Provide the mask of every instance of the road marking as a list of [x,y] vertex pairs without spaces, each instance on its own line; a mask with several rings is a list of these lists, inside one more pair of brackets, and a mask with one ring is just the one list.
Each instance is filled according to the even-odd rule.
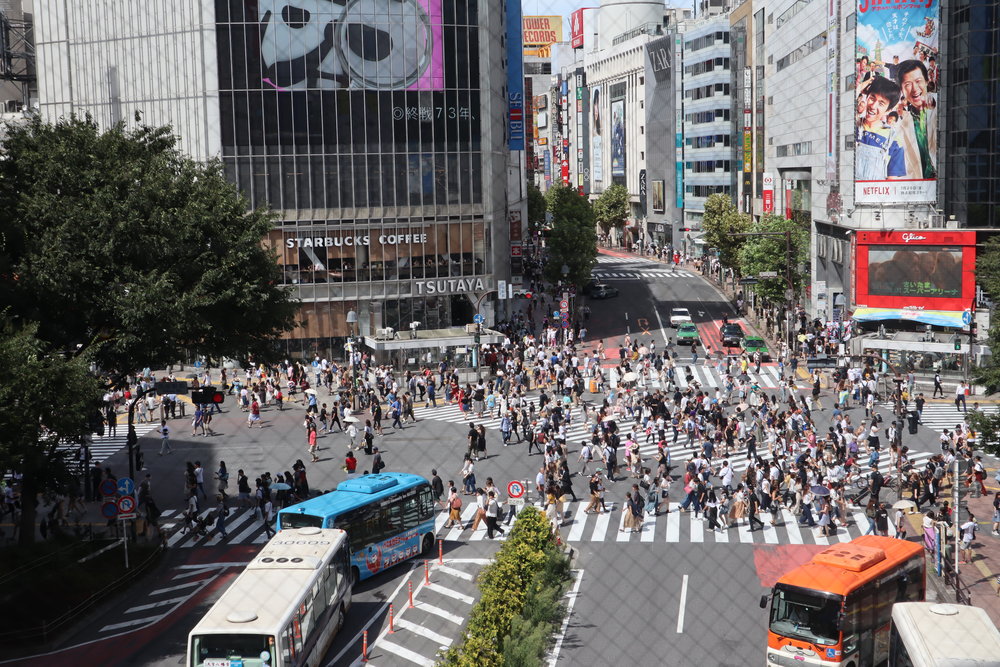
[[766,543],[776,544],[779,543],[779,539],[776,528],[771,522],[775,520],[774,514],[767,512],[762,512],[763,518],[764,518],[763,535]]
[[728,543],[729,539],[728,528],[722,525],[720,521],[721,530],[715,532],[716,543]]
[[658,308],[654,305],[653,310],[660,328],[660,332],[664,340],[664,344],[669,347],[669,338],[664,328],[662,320],[658,311]]
[[[257,519],[255,515],[247,528],[230,541],[234,543],[241,543],[251,535],[258,530],[260,530],[263,524],[256,524]],[[248,508],[247,512],[253,516],[257,513],[253,510]]]
[[803,544],[802,536],[797,523],[796,518],[790,510],[782,508],[781,512],[783,521],[789,539],[789,543],[799,545]]
[[750,530],[750,524],[748,519],[747,523],[742,525],[737,524],[737,531],[739,535],[741,542],[746,543],[753,543],[753,536]]
[[815,543],[821,545],[829,545],[829,540],[827,536],[822,535],[821,531],[821,527],[817,526],[811,528],[813,534]]
[[[149,595],[157,595],[195,586],[199,586],[205,583],[204,581],[194,581],[166,588],[157,589],[150,592]],[[204,572],[204,570],[200,570],[191,574],[199,574]]]
[[624,530],[623,529],[625,523],[626,513],[631,511],[627,506],[623,506],[621,514],[621,519],[619,523],[619,530],[616,541],[619,542],[628,542],[632,533],[632,529]]
[[701,519],[697,517],[695,512],[693,510],[690,514],[690,541],[693,543],[699,543],[704,542],[704,530],[703,532],[704,525]]
[[199,569],[193,570],[188,571],[178,575],[172,577],[172,580],[177,580],[200,574],[202,574],[218,569],[215,565],[207,567],[199,566]]
[[655,517],[652,517],[645,513],[644,516],[641,532],[641,542],[650,542],[654,541],[656,524]]
[[472,574],[443,565],[435,565],[435,570],[443,573],[469,581],[474,581],[474,577]]
[[584,572],[583,570],[578,570],[573,585],[566,595],[568,601],[565,614],[559,631],[549,657],[548,667],[554,667],[558,660],[562,644],[565,637],[569,622],[577,597],[579,597],[579,590],[581,585]]
[[418,665],[422,667],[434,667],[435,662],[422,656],[419,654],[386,639],[381,639],[378,644],[379,648],[387,651]]
[[679,503],[668,503],[668,512],[666,516],[666,542],[679,542]]
[[470,605],[474,603],[474,598],[436,583],[427,590],[430,590]]
[[454,614],[441,608],[423,601],[419,601],[415,604],[415,608],[419,608],[432,614],[449,621],[457,625],[462,625],[466,619],[462,617]]
[[567,540],[573,542],[580,540],[583,535],[585,527],[587,515],[580,507],[584,504],[581,502],[573,514],[573,521],[572,526],[568,534]]
[[153,616],[124,622],[105,626],[100,629],[99,632],[109,632],[115,630],[156,622],[160,620],[163,616]]
[[396,627],[403,628],[411,631],[418,635],[425,636],[436,642],[444,648],[449,647],[454,641],[450,638],[432,631],[425,627],[402,618],[397,618],[393,621]]
[[157,607],[170,605],[187,600],[188,596],[168,599],[148,604],[138,606],[127,609],[124,613],[133,613],[153,609]]
[[591,536],[591,541],[596,541],[600,542],[604,541],[608,526],[609,526],[611,514],[613,509],[613,504],[611,510],[606,511],[598,515],[593,532]]
[[686,601],[688,582],[688,575],[683,575],[682,586],[679,603],[679,609],[676,633],[683,633],[684,620]]

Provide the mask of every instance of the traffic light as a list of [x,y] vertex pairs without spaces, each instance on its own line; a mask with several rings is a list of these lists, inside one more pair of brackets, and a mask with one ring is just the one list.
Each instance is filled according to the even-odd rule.
[[513,296],[515,300],[516,299],[525,299],[529,300],[533,298],[532,292],[528,291],[524,292],[514,292]]
[[223,392],[212,388],[206,388],[193,390],[190,395],[192,403],[196,405],[217,404],[223,403],[225,396]]
[[961,339],[957,337],[956,336],[954,343],[954,348],[956,351],[960,351],[962,347]]

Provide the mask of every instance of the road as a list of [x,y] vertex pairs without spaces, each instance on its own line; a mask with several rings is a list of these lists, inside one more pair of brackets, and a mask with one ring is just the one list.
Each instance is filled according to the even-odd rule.
[[[781,515],[763,531],[749,534],[745,526],[721,534],[707,531],[701,521],[675,512],[646,520],[641,534],[619,533],[620,503],[630,483],[611,484],[607,496],[615,511],[599,516],[584,515],[582,503],[569,503],[561,535],[577,550],[576,566],[583,577],[558,658],[559,666],[627,662],[636,665],[746,665],[763,664],[766,616],[756,603],[780,573],[828,544],[858,536],[857,526],[826,539]],[[183,661],[186,634],[265,540],[261,525],[244,510],[229,518],[229,538],[176,535],[161,567],[124,594],[116,595],[64,638],[62,651],[18,664],[93,663],[116,665],[175,665]],[[360,655],[360,632],[368,628],[374,664],[432,664],[436,650],[457,640],[476,592],[472,577],[496,548],[483,531],[442,530],[445,566],[429,565],[430,586],[424,585],[424,563],[406,563],[359,585],[348,623],[323,664],[353,664]],[[719,351],[718,329],[723,317],[734,315],[718,291],[690,271],[641,260],[603,257],[596,272],[621,291],[618,297],[592,303],[587,346],[604,339],[610,357],[626,334],[643,342],[656,340],[658,349],[673,338],[673,330],[665,327],[670,307],[688,307],[710,352]],[[200,460],[209,472],[223,459],[229,466],[233,491],[236,469],[244,469],[252,479],[263,471],[284,472],[297,458],[307,459],[301,406],[263,410],[263,429],[247,429],[244,415],[229,402],[212,424],[219,435],[190,437],[184,421],[174,421],[174,454],[158,457],[155,437],[141,440],[156,499],[169,521],[180,515],[184,462]],[[444,480],[458,480],[469,422],[451,406],[417,410],[418,423],[378,439],[388,469],[427,475],[436,467]],[[497,419],[484,419],[488,429],[490,458],[477,464],[477,480],[492,477],[501,488],[511,479],[532,480],[541,458],[525,456],[524,445],[500,446]],[[321,462],[307,466],[311,488],[328,491],[347,476],[340,468],[347,438],[338,432],[319,437]],[[905,441],[921,460],[936,449],[936,432],[925,429]],[[711,389],[721,381],[714,369],[700,364],[691,366],[694,379]],[[770,394],[779,381],[775,365],[765,365],[755,377]],[[577,421],[569,431],[571,470],[585,426]],[[392,602],[403,627],[391,636],[386,633],[388,603]],[[105,463],[118,473],[127,469],[123,451],[109,456]],[[670,452],[675,463],[691,452],[683,435]],[[408,609],[406,583],[414,584],[417,606]],[[586,494],[585,479],[575,479],[575,493],[582,499]],[[817,416],[822,433],[829,424],[829,411]],[[737,471],[745,469],[743,456],[732,457]],[[642,450],[647,457],[656,449],[647,443]],[[691,353],[680,350],[681,362]]]

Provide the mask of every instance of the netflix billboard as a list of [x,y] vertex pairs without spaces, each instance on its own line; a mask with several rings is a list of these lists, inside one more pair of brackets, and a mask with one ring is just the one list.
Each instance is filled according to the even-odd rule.
[[858,308],[882,308],[912,311],[930,310],[943,311],[962,311],[970,308],[975,296],[976,232],[943,230],[861,231],[856,233],[855,258],[855,303]]

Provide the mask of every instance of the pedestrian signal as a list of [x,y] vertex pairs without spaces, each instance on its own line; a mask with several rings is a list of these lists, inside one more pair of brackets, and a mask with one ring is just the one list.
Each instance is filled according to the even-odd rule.
[[224,402],[224,392],[213,389],[199,389],[191,391],[191,400],[195,405],[214,404],[220,404]]

